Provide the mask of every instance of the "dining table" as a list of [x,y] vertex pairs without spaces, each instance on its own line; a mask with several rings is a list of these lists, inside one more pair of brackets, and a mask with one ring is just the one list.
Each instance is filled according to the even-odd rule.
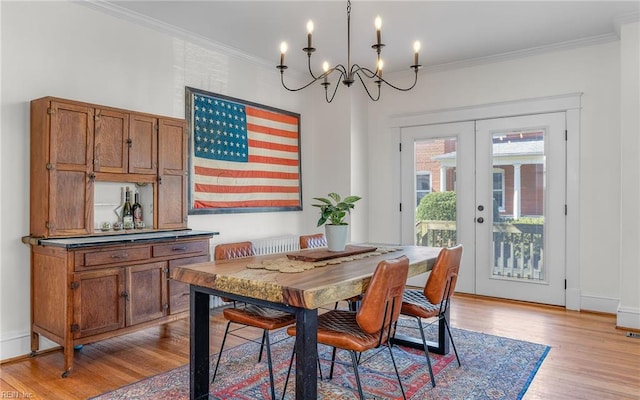
[[[441,248],[435,247],[363,244],[359,245],[348,245],[344,252],[330,252],[325,248],[307,249],[299,251],[206,262],[176,267],[171,271],[171,279],[190,284],[190,399],[208,399],[210,384],[209,357],[210,323],[210,296],[217,296],[294,313],[296,317],[295,351],[297,355],[295,369],[295,399],[317,399],[317,328],[319,311],[338,302],[364,293],[379,262],[383,260],[405,256],[409,258],[409,277],[424,273],[431,269]],[[440,328],[436,351],[447,351],[448,338],[444,325]],[[422,342],[401,338],[398,343],[414,346]]]

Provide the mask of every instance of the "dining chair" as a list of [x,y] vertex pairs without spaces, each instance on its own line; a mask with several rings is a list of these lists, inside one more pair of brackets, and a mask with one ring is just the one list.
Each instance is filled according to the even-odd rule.
[[[270,339],[269,332],[289,325],[295,322],[295,315],[290,313],[261,306],[244,303],[236,305],[234,301],[234,308],[225,308],[222,315],[228,320],[213,375],[212,384],[215,380],[227,336],[230,334],[244,339],[251,340],[234,332],[247,326],[262,329],[262,336],[258,362],[261,362],[264,348],[266,347],[270,382],[271,398],[276,399],[275,393]],[[252,241],[234,243],[220,244],[215,247],[214,254],[214,260],[221,260],[253,256],[254,254]],[[230,331],[230,329],[232,323],[242,326]],[[226,301],[230,300],[222,298]]]
[[300,249],[314,248],[323,247],[327,247],[327,241],[325,235],[322,233],[316,233],[318,234],[300,235],[299,240]]
[[[307,249],[314,248],[327,247],[327,241],[325,235],[322,233],[316,233],[318,234],[300,235],[299,240],[300,249]],[[362,296],[358,295],[345,300],[350,308],[355,310],[359,301],[361,302]],[[337,309],[339,305],[339,302],[336,302],[334,308]]]
[[[450,326],[447,316],[450,304],[450,299],[455,290],[463,249],[462,244],[453,247],[442,249],[438,255],[434,265],[425,285],[424,289],[408,289],[404,291],[401,313],[403,315],[415,318],[420,332],[433,388],[436,385],[428,350],[424,329],[435,322],[444,321],[459,366],[462,365],[451,333]],[[423,326],[423,319],[433,319],[427,324]]]
[[[333,347],[329,379],[332,379],[336,353],[337,349],[349,350],[360,399],[365,399],[363,390],[358,371],[358,355],[366,351],[383,347],[388,348],[403,397],[406,398],[400,375],[395,360],[390,339],[394,336],[396,323],[399,316],[408,273],[409,260],[405,255],[398,258],[380,261],[377,266],[358,310],[331,310],[318,316],[317,343]],[[296,336],[296,326],[292,325],[287,329],[287,333],[292,336]],[[293,361],[293,354],[284,387],[286,389]]]

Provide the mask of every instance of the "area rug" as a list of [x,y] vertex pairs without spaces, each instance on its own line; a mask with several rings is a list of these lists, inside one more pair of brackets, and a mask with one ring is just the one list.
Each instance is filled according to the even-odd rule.
[[[457,364],[453,350],[446,356],[430,354],[437,385],[434,389],[431,384],[424,354],[417,350],[394,346],[393,351],[407,397],[413,399],[521,399],[550,349],[548,346],[454,328],[452,332],[462,363],[461,368]],[[270,399],[270,390],[266,357],[257,364],[258,344],[249,342],[223,352],[221,364],[215,384],[210,386],[210,399],[232,399],[243,400]],[[140,399],[165,399],[180,400],[189,398],[189,369],[186,365],[93,398],[93,400]],[[367,399],[402,399],[388,349],[380,351],[363,355],[359,371]],[[329,362],[322,361],[324,379],[318,382],[318,399],[337,400],[358,399],[357,385],[350,364],[336,364],[333,380],[327,380]],[[294,340],[283,331],[272,333],[272,353],[277,397],[281,398]],[[285,399],[295,399],[295,379],[292,375],[288,385]],[[319,356],[328,360],[332,349],[319,345]],[[345,362],[349,360],[348,353],[339,351],[338,356]],[[217,357],[212,355],[210,369],[212,374]],[[415,330],[412,335],[420,335]]]

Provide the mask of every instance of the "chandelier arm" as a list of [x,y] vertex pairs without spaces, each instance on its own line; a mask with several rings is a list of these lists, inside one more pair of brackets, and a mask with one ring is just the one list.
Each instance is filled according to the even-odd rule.
[[377,78],[380,82],[385,84],[399,91],[408,91],[412,89],[416,86],[418,73],[418,68],[412,66],[415,72],[414,81],[412,85],[406,88],[402,88],[397,86],[393,84],[381,77],[373,71],[367,68],[359,67],[356,72],[362,71],[368,78]]
[[369,98],[373,101],[378,101],[380,97],[380,86],[379,82],[377,85],[378,89],[377,97],[374,98],[371,94],[367,86],[361,76],[358,70],[353,73],[358,77],[362,84]]
[[414,81],[412,85],[406,88],[402,88],[394,85],[383,78],[379,78],[382,82],[391,87],[399,91],[403,91],[404,92],[409,91],[415,87],[417,83],[418,73],[418,68],[414,68],[415,73],[414,77]]
[[308,53],[308,69],[309,73],[313,79],[317,80],[324,77],[324,74],[319,77],[316,77],[312,71],[311,64],[311,53]]
[[312,80],[306,84],[298,88],[291,88],[286,85],[284,81],[284,75],[282,71],[281,74],[281,83],[286,90],[294,92],[302,90],[308,87],[323,77],[319,77]]
[[366,77],[370,79],[375,78],[373,77],[379,78],[379,77],[376,72],[373,71],[368,68],[364,67],[360,67],[358,64],[354,64],[351,69],[354,74],[359,72],[363,72]]
[[328,92],[326,84],[325,86],[325,98],[327,102],[327,103],[331,103],[335,97],[336,94],[339,87],[340,82],[345,74],[340,70],[337,70],[340,72],[340,76],[338,78],[336,82],[335,87],[331,96],[331,98],[328,97]]

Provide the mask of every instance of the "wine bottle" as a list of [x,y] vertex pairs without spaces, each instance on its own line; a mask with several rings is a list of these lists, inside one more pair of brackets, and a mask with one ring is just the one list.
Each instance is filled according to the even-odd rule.
[[134,198],[134,203],[132,207],[133,219],[133,221],[135,228],[141,229],[144,225],[143,224],[143,212],[141,204],[139,202],[139,193],[135,191]]
[[129,188],[127,186],[125,194],[125,202],[122,213],[122,221],[124,229],[133,229],[134,225],[133,218],[133,213],[130,200],[131,201]]

